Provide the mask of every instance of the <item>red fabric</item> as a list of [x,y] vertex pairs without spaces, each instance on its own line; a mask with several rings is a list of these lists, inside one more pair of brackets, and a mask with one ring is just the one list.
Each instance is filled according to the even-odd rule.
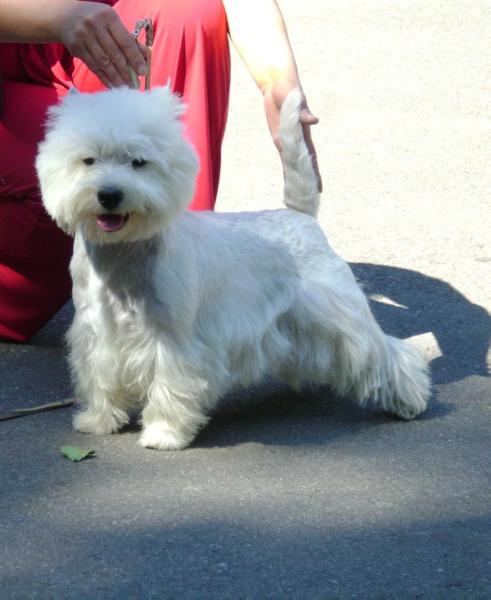
[[[0,336],[21,341],[29,338],[51,318],[69,298],[71,286],[68,275],[68,265],[71,254],[72,241],[62,234],[45,214],[40,201],[33,161],[41,137],[47,106],[57,102],[72,84],[85,93],[104,89],[98,79],[77,59],[73,60],[60,44],[0,44],[0,75],[3,82],[4,112],[0,119]],[[150,17],[154,20],[155,39],[153,48],[151,86],[165,85],[169,80],[173,90],[182,95],[188,109],[184,118],[188,136],[199,154],[200,166],[196,193],[191,203],[190,210],[213,209],[218,187],[220,164],[220,150],[227,117],[230,71],[226,16],[220,0],[106,0],[117,12],[130,32],[139,18]]]

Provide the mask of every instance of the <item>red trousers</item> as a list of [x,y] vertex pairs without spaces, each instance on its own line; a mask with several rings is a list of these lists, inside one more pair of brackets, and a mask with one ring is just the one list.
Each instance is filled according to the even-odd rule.
[[[3,84],[3,113],[0,118],[0,338],[23,341],[32,336],[57,312],[70,297],[71,289],[68,267],[73,241],[60,231],[45,213],[41,203],[34,166],[37,145],[42,138],[47,106],[58,102],[72,84],[85,93],[101,90],[103,86],[81,61],[71,58],[60,44],[0,44],[0,74]],[[184,118],[187,133],[199,154],[200,164],[196,193],[190,205],[191,210],[212,209],[216,199],[220,168],[220,152],[227,116],[230,76],[230,63],[225,12],[220,0],[105,0],[113,5],[128,30],[133,30],[136,20],[150,16],[154,21],[155,38],[152,56],[151,85],[165,85],[169,80],[174,91],[182,95],[188,109]]]

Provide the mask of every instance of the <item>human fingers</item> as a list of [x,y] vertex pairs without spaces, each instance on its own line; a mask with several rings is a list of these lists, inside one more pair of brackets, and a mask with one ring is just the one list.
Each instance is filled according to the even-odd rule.
[[[118,53],[117,48],[112,40],[108,39],[103,46],[92,41],[91,47],[86,46],[87,54],[91,56],[86,63],[89,68],[100,78],[107,87],[117,87],[123,85],[131,85],[132,81],[129,74],[128,63],[121,53]],[[142,53],[146,54],[147,47],[142,47]],[[140,75],[142,70],[140,69]]]
[[72,55],[81,59],[106,85],[113,86],[130,81],[127,65],[127,60],[137,73],[143,73],[146,67],[145,60],[145,53],[137,41],[124,27],[116,11],[107,5],[91,2],[77,2],[70,6],[64,19],[60,23],[60,38]]
[[313,125],[318,124],[319,120],[310,110],[306,105],[304,105],[300,112],[299,119],[302,124]]
[[[318,163],[317,153],[312,139],[310,125],[309,123],[304,123],[300,117],[302,125],[302,129],[305,142],[311,159],[313,168],[316,175],[317,180],[318,184],[318,190],[321,194],[323,190],[323,185]],[[314,122],[317,123],[318,119]]]
[[92,54],[98,57],[98,64],[107,77],[108,77],[114,86],[131,83],[128,68],[128,63],[124,54],[118,46],[112,36],[107,29],[102,29],[97,32],[97,38],[92,41]]
[[114,63],[120,71],[125,70],[126,74],[128,73],[127,63],[131,66],[138,75],[145,75],[147,71],[147,67],[146,60],[148,56],[148,50],[143,46],[127,31],[122,23],[119,19],[113,20],[110,25],[108,31],[115,45],[119,52],[115,52],[114,59]]
[[80,58],[84,61],[87,66],[108,88],[116,87],[126,84],[127,80],[123,78],[114,66],[100,45],[97,41],[91,40],[90,44],[84,44],[84,53]]
[[128,64],[140,75],[146,73],[146,56],[137,40],[125,29],[115,11],[111,16],[100,20],[95,26],[93,30],[94,35],[86,43],[97,62],[99,68],[114,86],[118,86],[131,83]]
[[308,149],[314,171],[315,172],[318,184],[318,190],[321,194],[323,189],[322,179],[319,168],[317,154],[312,138],[311,130],[311,126],[318,124],[319,120],[310,110],[307,104],[305,97],[303,99],[299,116],[299,120],[302,126],[303,136]]

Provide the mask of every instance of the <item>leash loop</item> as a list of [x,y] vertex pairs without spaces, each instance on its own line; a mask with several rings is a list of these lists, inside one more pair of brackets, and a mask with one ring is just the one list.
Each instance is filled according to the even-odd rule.
[[[150,90],[151,53],[154,39],[154,32],[152,20],[151,18],[144,18],[146,19],[141,19],[136,22],[132,35],[137,40],[142,30],[145,30],[145,45],[149,51],[146,59],[147,69],[145,77],[145,89],[146,91]],[[139,81],[137,76],[132,67],[128,64],[128,68],[131,80],[131,87],[135,89],[139,89]]]

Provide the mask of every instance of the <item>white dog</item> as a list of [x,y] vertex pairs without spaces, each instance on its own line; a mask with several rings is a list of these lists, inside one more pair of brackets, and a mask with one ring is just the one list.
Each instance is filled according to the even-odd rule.
[[117,431],[129,421],[128,412],[141,411],[143,447],[178,450],[189,445],[222,395],[234,388],[253,384],[270,375],[299,389],[304,383],[328,384],[340,395],[352,395],[362,404],[370,398],[387,411],[408,420],[425,410],[430,387],[426,364],[417,351],[404,342],[385,335],[378,326],[348,266],[331,249],[314,217],[318,207],[317,183],[299,125],[300,92],[291,92],[282,110],[280,130],[285,168],[285,210],[230,214],[186,212],[186,208],[193,195],[198,164],[194,150],[185,138],[180,118],[184,107],[166,87],[148,92],[120,89],[93,94],[71,94],[58,106],[51,109],[47,136],[40,146],[37,167],[46,209],[60,227],[76,236],[71,268],[76,316],[69,332],[70,362],[83,410],[74,417],[74,429],[88,433],[105,434]]

